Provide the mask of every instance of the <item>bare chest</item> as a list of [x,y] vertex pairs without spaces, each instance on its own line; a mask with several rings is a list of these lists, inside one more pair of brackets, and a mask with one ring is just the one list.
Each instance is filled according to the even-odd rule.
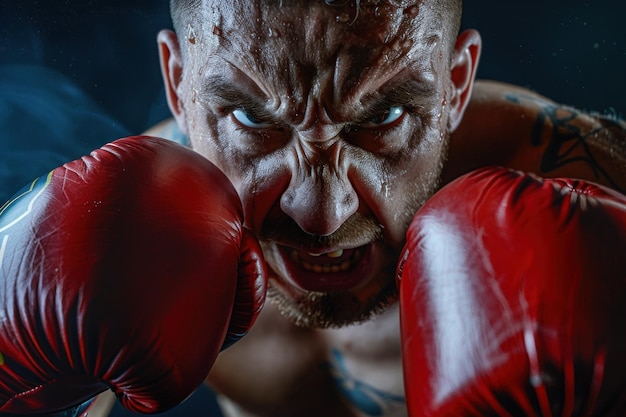
[[336,330],[327,330],[322,332],[327,349],[326,366],[337,390],[357,416],[406,416],[403,382],[397,305],[373,320],[364,324]]
[[392,308],[369,322],[340,329],[326,330],[298,329],[286,323],[276,312],[269,309],[248,336],[220,356],[209,378],[210,384],[228,398],[229,408],[228,416],[298,415],[303,417],[323,414],[327,416],[376,416],[397,417],[406,416],[402,379],[401,355],[397,306]]

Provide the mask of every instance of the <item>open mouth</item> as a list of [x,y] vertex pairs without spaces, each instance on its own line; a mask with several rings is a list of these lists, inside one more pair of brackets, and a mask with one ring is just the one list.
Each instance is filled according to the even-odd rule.
[[320,274],[347,272],[356,266],[360,261],[363,251],[361,247],[354,249],[340,249],[324,253],[313,253],[305,252],[294,249],[291,250],[290,256],[293,261],[299,263],[302,268],[307,271]]
[[352,248],[335,249],[324,251],[312,252],[287,246],[277,245],[278,252],[291,281],[301,288],[308,291],[327,292],[344,291],[356,288],[366,282],[370,276],[370,264],[369,260],[373,251],[373,244]]

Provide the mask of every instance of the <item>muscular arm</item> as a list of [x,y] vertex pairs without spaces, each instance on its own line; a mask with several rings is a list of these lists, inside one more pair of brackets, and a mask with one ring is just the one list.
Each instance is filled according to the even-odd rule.
[[561,105],[526,89],[497,82],[481,81],[476,83],[475,90],[463,121],[451,139],[449,159],[443,177],[445,183],[472,169],[488,165],[499,165],[532,172],[545,177],[557,177],[562,176],[580,178],[600,183],[622,191],[626,191],[626,122],[610,116],[586,113],[568,106]]

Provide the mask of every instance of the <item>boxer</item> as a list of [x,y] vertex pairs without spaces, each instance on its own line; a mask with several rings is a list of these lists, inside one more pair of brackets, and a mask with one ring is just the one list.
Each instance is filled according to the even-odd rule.
[[[525,89],[495,82],[474,82],[482,39],[473,29],[458,34],[460,1],[344,2],[340,5],[321,1],[250,2],[226,7],[215,1],[201,5],[172,1],[173,32],[160,32],[159,41],[165,85],[174,121],[190,146],[217,164],[231,180],[243,201],[247,224],[260,237],[270,269],[270,301],[246,340],[220,355],[207,380],[217,393],[227,416],[319,415],[406,416],[396,287],[392,282],[409,223],[419,207],[442,185],[474,169],[489,165],[501,165],[550,177],[584,178],[624,191],[624,140],[626,125],[617,119],[582,113]],[[349,271],[332,273],[332,266],[341,267],[347,262]],[[276,356],[275,345],[288,353]]]
[[440,187],[467,172],[486,165],[502,165],[548,177],[571,177],[589,180],[624,191],[624,141],[626,125],[619,120],[580,112],[523,89],[495,83],[474,83],[481,47],[480,35],[472,29],[459,33],[461,2],[456,0],[356,1],[289,0],[230,2],[173,0],[171,6],[174,31],[164,30],[157,37],[169,106],[186,144],[216,165],[231,182],[242,204],[245,224],[260,241],[269,269],[269,300],[248,336],[219,355],[207,378],[227,416],[407,416],[395,272],[414,214]]

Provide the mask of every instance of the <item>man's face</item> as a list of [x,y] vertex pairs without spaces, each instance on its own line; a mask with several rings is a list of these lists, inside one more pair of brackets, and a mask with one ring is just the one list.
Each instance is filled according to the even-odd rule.
[[395,270],[407,227],[417,208],[436,190],[447,143],[450,84],[450,47],[444,44],[442,24],[426,2],[405,1],[402,7],[383,2],[361,1],[358,13],[354,5],[332,7],[319,0],[286,1],[249,0],[228,2],[206,1],[184,33],[178,33],[183,53],[183,71],[178,93],[192,147],[219,166],[231,180],[243,202],[247,225],[260,238],[272,274],[270,296],[292,320],[301,325],[334,326],[364,319],[395,298]]

